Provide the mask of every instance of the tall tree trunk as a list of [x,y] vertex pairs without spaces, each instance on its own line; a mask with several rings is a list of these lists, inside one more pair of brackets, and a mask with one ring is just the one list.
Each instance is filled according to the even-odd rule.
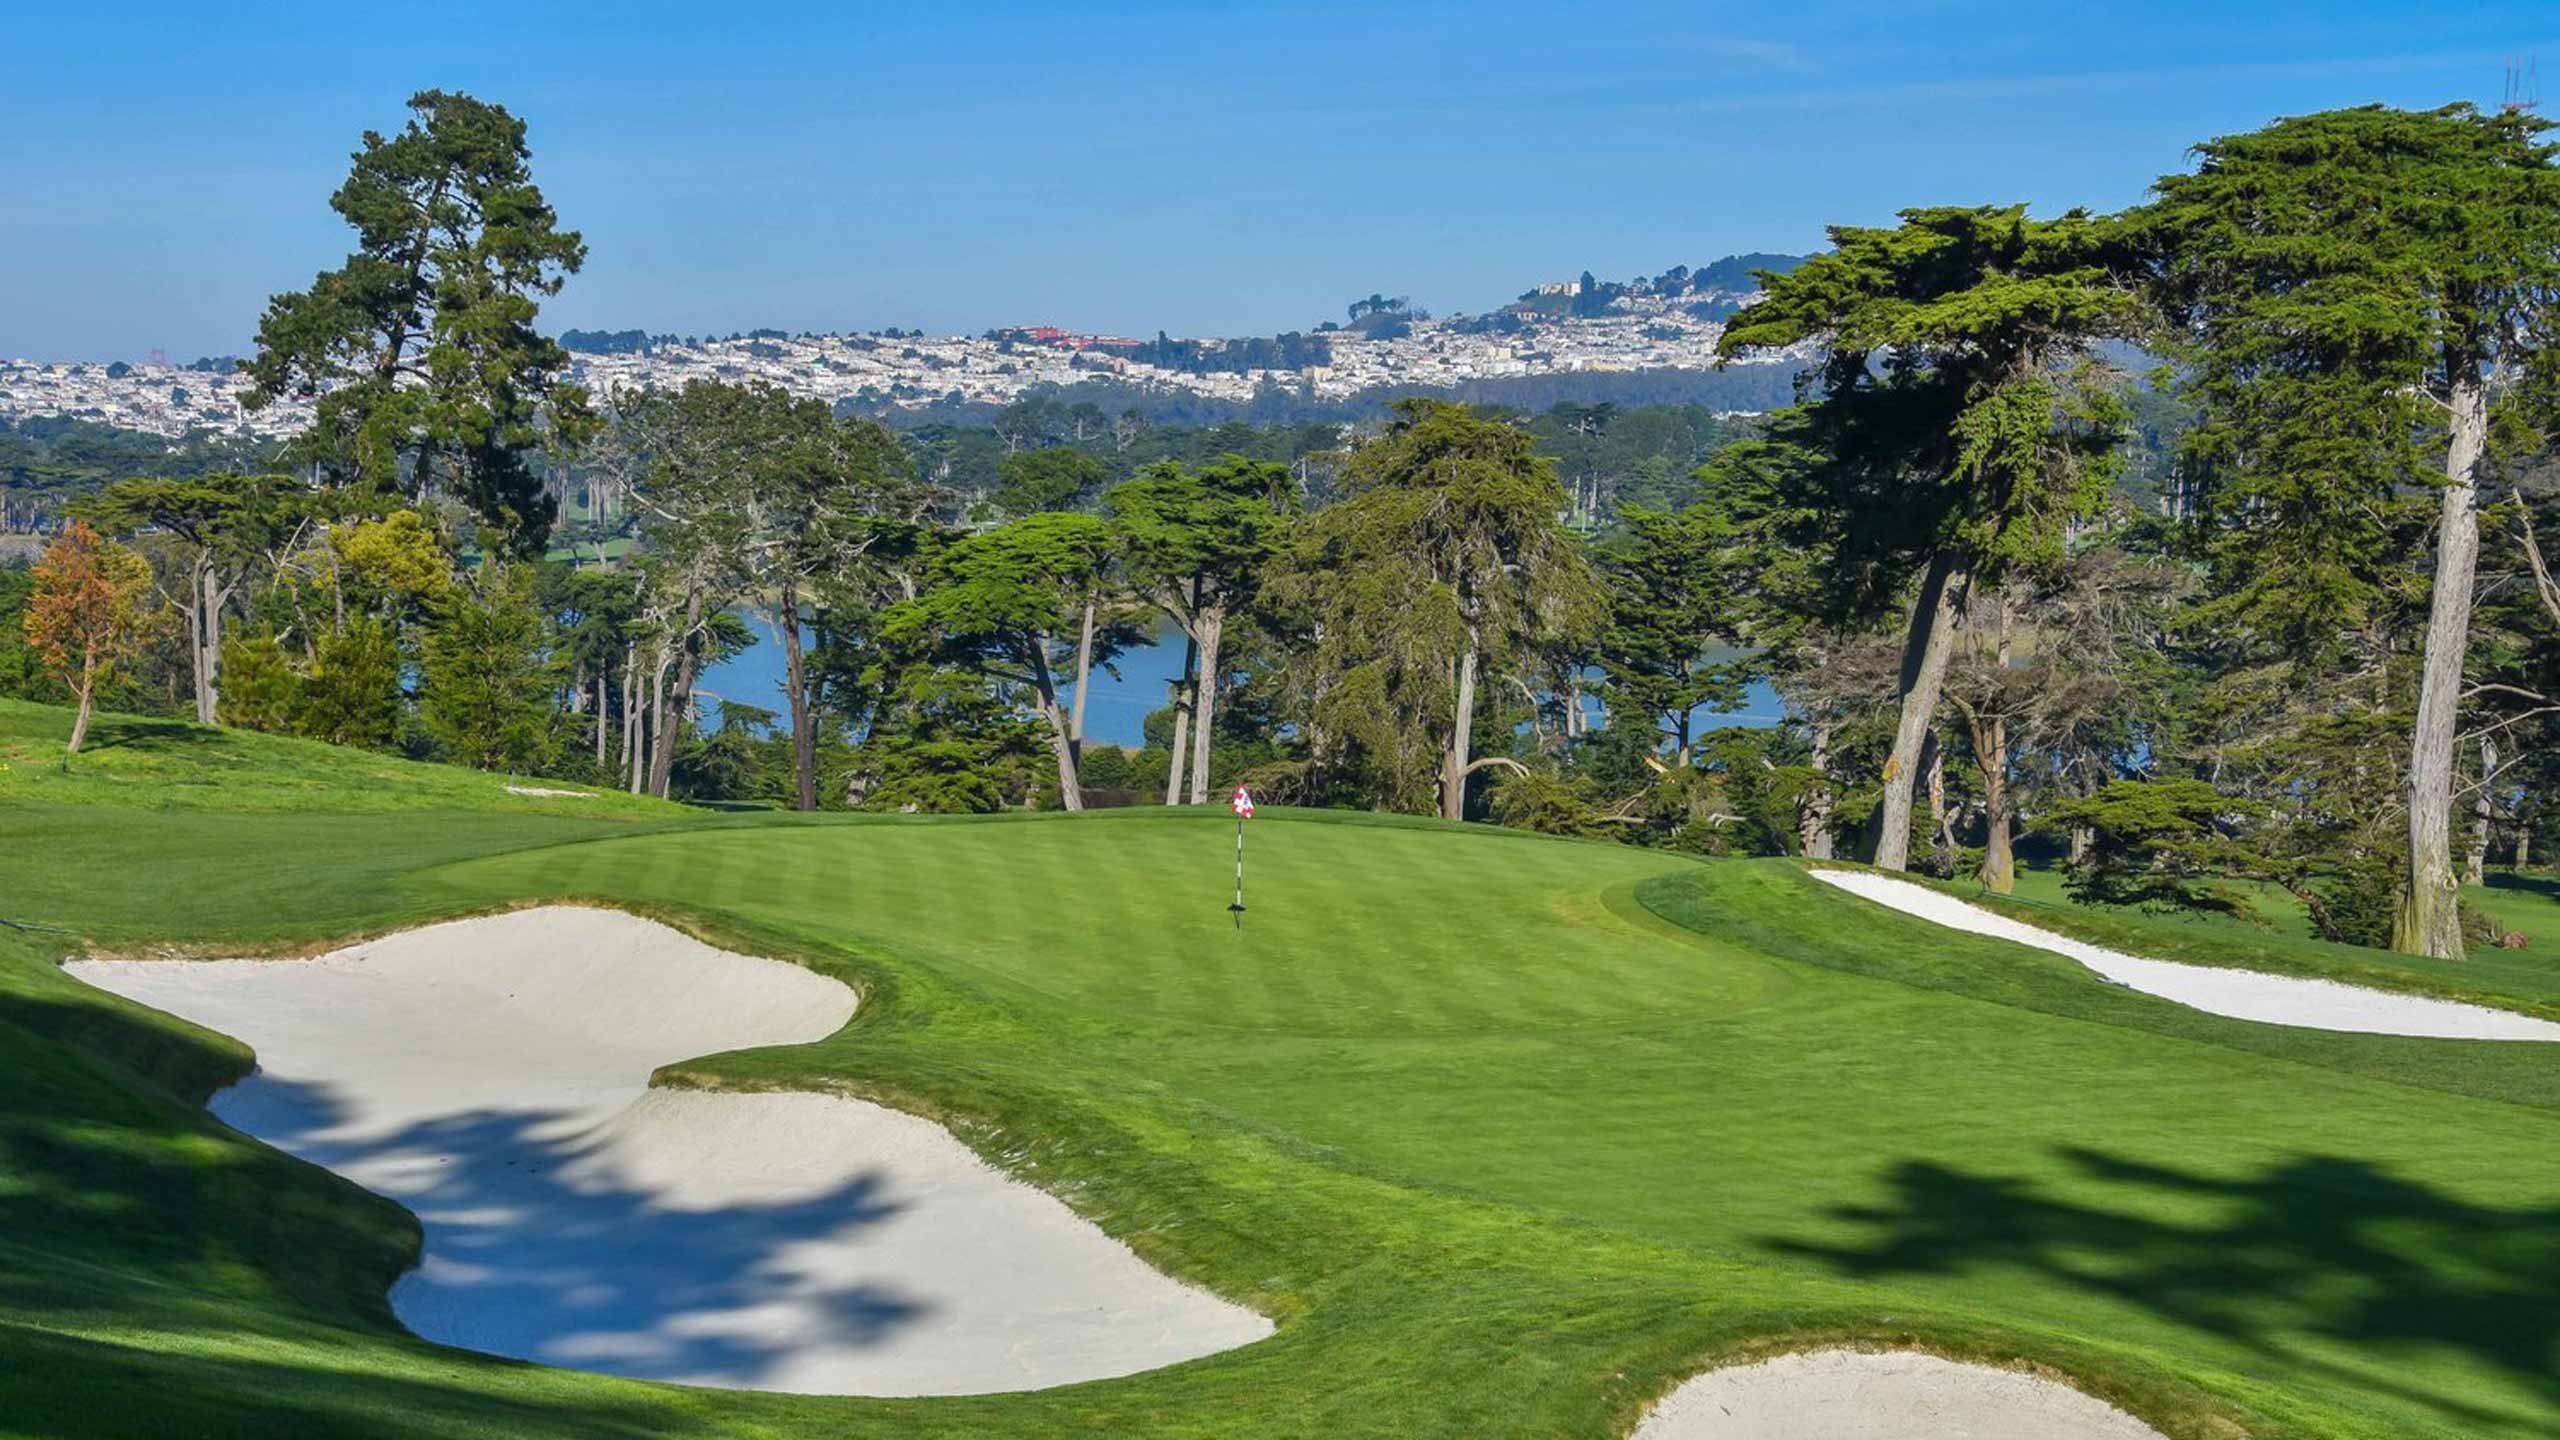
[[66,749],[66,754],[75,754],[80,751],[90,726],[93,708],[97,647],[93,642],[84,648],[82,666],[77,688],[77,704],[74,723]]
[[2514,868],[2520,872],[2524,871],[2530,866],[2531,830],[2529,824],[2519,823],[2515,828],[2515,840],[2513,862]]
[[2451,864],[2451,811],[2459,701],[2466,655],[2479,545],[2476,474],[2485,446],[2487,423],[2485,393],[2476,369],[2463,369],[2452,377],[2450,432],[2430,609],[2423,654],[2419,701],[2412,734],[2409,783],[2409,865],[2404,903],[2394,925],[2394,948],[2402,953],[2462,958],[2457,878]]
[[[691,734],[693,719],[691,696],[697,677],[699,657],[694,644],[702,632],[703,596],[699,592],[688,594],[683,628],[676,632],[674,652],[662,657],[655,706],[649,792],[662,799],[670,797],[673,764],[684,736]],[[671,688],[664,686],[666,667],[671,659],[676,680]]]
[[1878,813],[1873,855],[1876,866],[1893,871],[1907,870],[1914,791],[1948,663],[1952,630],[1964,578],[1953,552],[1941,550],[1932,556],[1912,612],[1901,673],[1900,709],[1894,743],[1885,767],[1883,797]]
[[641,790],[640,744],[643,716],[639,686],[636,642],[627,642],[622,693],[624,713],[621,760],[629,775],[627,790],[636,795]]
[[1459,656],[1455,705],[1450,739],[1444,754],[1440,796],[1442,819],[1463,822],[1466,780],[1469,772],[1472,725],[1479,659],[1476,632],[1470,624],[1467,648]]
[[1812,742],[1810,768],[1818,779],[1807,785],[1795,804],[1795,839],[1809,861],[1827,861],[1830,856],[1830,717],[1826,715],[1806,715],[1805,732]]
[[1182,674],[1172,687],[1172,720],[1168,776],[1163,803],[1169,806],[1183,804],[1187,792],[1188,777],[1186,768],[1193,692],[1196,688],[1197,641],[1187,634]]
[[1064,707],[1059,701],[1054,678],[1047,660],[1047,637],[1033,638],[1030,657],[1039,711],[1049,727],[1052,747],[1058,769],[1062,805],[1066,811],[1079,812],[1083,809],[1078,761],[1071,733],[1071,723]]
[[676,661],[674,682],[667,692],[667,705],[660,718],[668,722],[657,738],[653,760],[653,793],[661,799],[671,798],[672,767],[682,747],[682,741],[694,733],[695,713],[692,696],[698,676],[698,658],[689,644]]
[[2010,794],[2006,777],[2007,716],[1994,714],[1976,731],[1975,744],[1981,775],[1986,826],[1985,852],[1980,872],[1981,883],[1995,893],[2010,894],[2015,888],[2015,867]]
[[817,736],[800,634],[797,582],[787,577],[781,587],[776,613],[784,652],[786,696],[792,729],[797,809],[805,812],[817,810]]
[[1830,822],[1832,799],[1828,786],[1831,728],[1828,717],[1814,717],[1809,722],[1811,752],[1810,767],[1820,779],[1807,789],[1799,803],[1799,829],[1803,853],[1809,858],[1827,860],[1833,858],[1834,845]]
[[1933,729],[1924,750],[1923,768],[1932,830],[1931,872],[1944,876],[1952,876],[1952,857],[1955,848],[1952,817],[1947,807],[1943,750]]
[[[2015,871],[2011,794],[2006,773],[2009,736],[2006,711],[1996,711],[1986,717],[1967,712],[1970,733],[1982,782],[1986,832],[1983,862],[1978,875],[1983,886],[1996,893],[2008,894],[2014,891]],[[2009,591],[2003,586],[1993,599],[1996,622],[1994,660],[1997,679],[1993,697],[2005,703],[2012,654],[2013,608]]]
[[198,724],[211,726],[218,721],[218,677],[221,597],[209,549],[198,556],[192,568],[193,603],[188,608],[195,708]]
[[599,657],[595,674],[594,687],[593,745],[595,770],[599,775],[603,774],[607,761],[607,744],[606,733],[609,710],[608,683],[609,665]]
[[1220,604],[1205,607],[1198,616],[1200,635],[1198,671],[1194,681],[1192,763],[1189,799],[1191,804],[1206,804],[1213,758],[1214,714],[1221,674],[1219,655],[1221,649],[1225,608]]
[[1097,619],[1098,599],[1089,593],[1082,608],[1070,724],[1070,739],[1080,767],[1082,745],[1085,738],[1085,721],[1093,645]]
[[2498,750],[2493,736],[2485,733],[2479,741],[2480,761],[2479,783],[2475,793],[2469,848],[2465,868],[2465,883],[2474,886],[2483,885],[2491,837],[2494,807],[2492,786],[2499,767]]
[[[2092,772],[2096,763],[2094,755],[2084,749],[2075,756],[2069,765],[2070,789],[2074,797],[2085,798],[2094,793],[2095,783]],[[2094,850],[2096,838],[2094,828],[2076,824],[2068,831],[2068,864],[2075,866],[2085,864]]]
[[674,662],[672,653],[662,639],[653,660],[644,750],[646,756],[642,784],[643,792],[654,795],[660,794],[658,776],[669,765],[668,710],[668,674]]

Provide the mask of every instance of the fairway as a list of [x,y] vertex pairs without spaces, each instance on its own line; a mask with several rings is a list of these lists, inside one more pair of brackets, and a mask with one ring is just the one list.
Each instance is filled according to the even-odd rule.
[[[387,921],[558,897],[617,903],[846,979],[865,993],[854,1021],[824,1041],[679,1062],[658,1083],[833,1090],[937,1117],[982,1155],[1059,1195],[1165,1272],[1275,1318],[1271,1340],[1164,1370],[1034,1394],[891,1401],[663,1389],[437,1350],[399,1336],[380,1302],[408,1242],[386,1208],[290,1163],[262,1159],[176,1102],[117,1099],[100,1076],[221,1065],[21,958],[8,1017],[39,1081],[9,1112],[13,1188],[58,1243],[11,1251],[4,1346],[25,1408],[64,1434],[145,1435],[173,1414],[218,1434],[254,1395],[327,1431],[575,1435],[609,1414],[625,1434],[1623,1435],[1647,1401],[1714,1359],[1843,1340],[1916,1345],[1960,1358],[2042,1364],[2173,1436],[2540,1436],[2560,1423],[2552,1295],[2560,1292],[2560,1082],[2545,1047],[2299,1031],[2222,1019],[2101,983],[2066,958],[1956,933],[1837,894],[1788,862],[1711,861],[1472,828],[1269,810],[1250,829],[1249,908],[1240,931],[1225,908],[1233,822],[1212,814],[592,825],[563,838],[538,814],[480,840],[385,815],[369,830],[233,815],[311,861],[369,836],[386,858],[306,897],[307,922],[235,914],[225,878],[265,863],[142,813],[98,812],[127,853],[190,878],[202,900],[149,906],[52,877],[48,891],[111,934],[318,940]],[[65,1237],[64,1206],[151,1216],[178,1154],[208,1157],[294,1199],[272,1224],[229,1185],[206,1189],[156,1249],[203,1256],[141,1285],[124,1250]],[[151,1378],[152,1407],[125,1415],[81,1399],[103,1375]],[[109,1144],[140,1102],[167,1140]],[[30,840],[75,824],[69,810],[27,813]],[[442,837],[400,862],[400,830]]]

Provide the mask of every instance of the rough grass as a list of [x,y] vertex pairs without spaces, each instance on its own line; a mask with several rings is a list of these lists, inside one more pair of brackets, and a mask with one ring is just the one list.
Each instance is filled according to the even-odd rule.
[[[0,805],[63,804],[181,810],[360,813],[451,808],[490,813],[664,817],[681,807],[611,789],[490,774],[247,731],[201,727],[187,720],[99,714],[80,754],[66,755],[67,710],[0,698]],[[508,785],[581,791],[582,798],[522,796],[508,792]]]
[[1282,1323],[1273,1340],[1169,1370],[1039,1394],[922,1401],[789,1397],[640,1385],[443,1351],[401,1336],[380,1303],[414,1240],[401,1212],[228,1132],[191,1103],[244,1061],[236,1046],[79,987],[52,969],[50,940],[0,934],[0,1063],[28,1082],[0,1088],[0,1431],[89,1435],[1608,1436],[1699,1363],[1809,1341],[1864,1338],[2052,1367],[2178,1436],[2534,1436],[2560,1429],[2560,1062],[2552,1048],[2320,1034],[2228,1022],[2100,984],[2061,958],[1942,930],[1835,893],[1782,862],[1714,863],[1501,833],[1268,811],[1251,828],[1251,908],[1239,933],[1224,909],[1231,826],[1223,816],[1141,811],[973,822],[596,822],[540,813],[171,814],[111,803],[0,812],[13,894],[34,885],[61,919],[116,943],[297,944],[430,915],[564,895],[626,904],[845,976],[866,990],[861,1016],[828,1042],[692,1061],[667,1083],[843,1088],[941,1116],[982,1152],[1055,1190],[1166,1268],[1264,1308]]

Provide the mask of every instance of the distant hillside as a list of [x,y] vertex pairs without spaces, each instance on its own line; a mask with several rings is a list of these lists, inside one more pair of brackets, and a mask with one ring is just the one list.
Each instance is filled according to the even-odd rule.
[[1694,269],[1683,264],[1654,276],[1639,276],[1627,281],[1602,281],[1586,270],[1576,280],[1544,284],[1522,294],[1512,304],[1476,321],[1477,328],[1499,324],[1506,317],[1537,318],[1598,318],[1614,313],[1650,314],[1675,311],[1696,321],[1719,322],[1739,309],[1758,288],[1757,271],[1791,272],[1809,256],[1761,252],[1723,257]]
[[839,400],[839,412],[867,414],[900,429],[989,424],[1010,405],[1028,402],[1093,406],[1109,415],[1129,414],[1155,425],[1211,426],[1236,421],[1257,425],[1343,424],[1378,418],[1397,400],[1419,394],[1539,414],[1558,405],[1697,406],[1724,413],[1761,413],[1794,403],[1795,366],[1739,365],[1724,371],[1685,368],[1482,377],[1444,386],[1378,385],[1344,396],[1315,396],[1280,384],[1265,385],[1248,398],[1235,399],[1100,378],[1068,384],[1033,387],[1006,401],[945,398],[920,404]]
[[606,355],[625,354],[646,354],[651,348],[651,338],[646,331],[635,329],[616,331],[586,330],[570,329],[558,336],[558,344],[573,353]]
[[141,475],[189,476],[219,471],[244,471],[272,468],[278,461],[276,443],[255,438],[193,430],[174,438],[90,420],[55,416],[12,418],[0,414],[0,532],[27,530],[51,523],[61,504],[121,479]]
[[1725,257],[1691,273],[1692,290],[1750,290],[1758,287],[1754,272],[1766,270],[1784,274],[1792,271],[1812,256],[1753,252],[1742,255]]
[[[1306,332],[1288,332],[1269,337],[1172,337],[1159,329],[1153,341],[1083,338],[1045,327],[1013,326],[988,330],[982,338],[1006,348],[1065,342],[1101,345],[1116,356],[1165,370],[1198,374],[1307,369],[1332,362],[1327,337],[1340,332],[1383,341],[1401,338],[1432,315],[1404,298],[1374,293],[1348,305],[1348,322],[1325,320]],[[1599,281],[1587,270],[1576,280],[1534,286],[1510,303],[1476,315],[1460,314],[1443,323],[1459,333],[1489,333],[1541,318],[1593,318],[1609,312],[1677,307],[1701,319],[1721,319],[1757,288],[1755,271],[1791,272],[1809,256],[1752,251],[1623,281]],[[725,336],[692,337],[633,329],[611,331],[570,329],[557,336],[560,344],[577,355],[642,356],[663,348],[699,348],[706,343],[776,341],[794,338],[779,329],[756,329]],[[922,339],[923,331],[872,331],[871,339]]]

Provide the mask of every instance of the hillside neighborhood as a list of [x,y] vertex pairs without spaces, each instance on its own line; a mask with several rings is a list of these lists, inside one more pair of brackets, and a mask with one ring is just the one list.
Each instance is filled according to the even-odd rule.
[[[1588,277],[1538,286],[1513,305],[1480,316],[1404,317],[1394,301],[1369,314],[1384,322],[1317,331],[1302,351],[1326,356],[1326,362],[1281,369],[1250,364],[1254,341],[1145,342],[1036,326],[941,338],[896,331],[819,335],[762,331],[725,338],[653,336],[626,353],[579,353],[570,374],[592,393],[676,388],[693,379],[769,382],[795,394],[875,411],[954,401],[1002,405],[1049,388],[1101,380],[1138,390],[1191,394],[1217,402],[1244,403],[1273,386],[1305,399],[1336,400],[1387,387],[1445,390],[1475,381],[1558,374],[1709,370],[1729,311],[1750,292],[1649,281],[1604,286]],[[288,399],[254,412],[242,403],[247,377],[212,362],[89,363],[0,358],[0,422],[63,416],[173,437],[197,430],[280,438],[299,432],[310,420],[310,403]],[[1182,369],[1141,358],[1180,346],[1194,360]],[[1790,352],[1755,355],[1737,364],[1796,364],[1801,358]]]

